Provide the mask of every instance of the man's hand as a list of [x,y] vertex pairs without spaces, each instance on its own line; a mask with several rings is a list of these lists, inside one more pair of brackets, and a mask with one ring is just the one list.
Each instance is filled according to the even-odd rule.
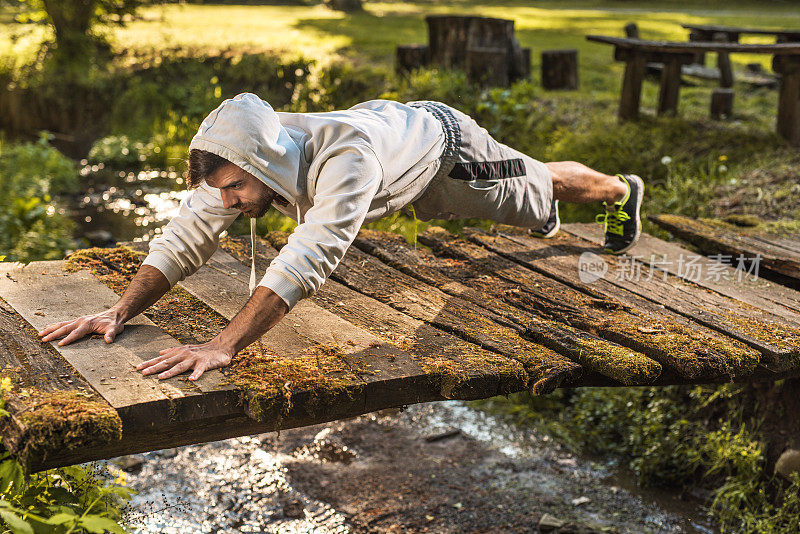
[[157,378],[166,379],[191,369],[194,370],[188,379],[197,380],[205,371],[226,366],[230,364],[233,354],[232,349],[226,349],[215,339],[207,343],[199,345],[187,345],[161,350],[158,357],[140,363],[136,369],[141,371],[144,376],[161,371]]
[[160,351],[160,356],[143,362],[136,367],[145,375],[160,372],[157,378],[166,379],[193,368],[189,380],[197,380],[205,371],[229,365],[233,356],[251,343],[258,339],[288,313],[288,306],[274,291],[260,285],[241,310],[217,336],[209,342],[199,345],[185,345]]
[[90,334],[103,334],[106,343],[111,343],[124,328],[123,321],[118,311],[110,309],[100,313],[85,316],[69,321],[65,321],[51,324],[45,327],[39,334],[44,342],[50,341],[64,337],[57,345],[61,346],[66,345],[83,337]]

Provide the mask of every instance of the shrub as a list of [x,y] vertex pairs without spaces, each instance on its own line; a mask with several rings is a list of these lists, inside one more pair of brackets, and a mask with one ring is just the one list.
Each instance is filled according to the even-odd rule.
[[72,222],[59,212],[53,196],[74,191],[78,183],[78,174],[74,163],[49,145],[47,136],[43,135],[38,142],[9,145],[0,144],[0,188],[4,193],[0,198],[0,254],[5,260],[26,262],[44,259],[60,259],[68,249],[73,247],[71,236]]

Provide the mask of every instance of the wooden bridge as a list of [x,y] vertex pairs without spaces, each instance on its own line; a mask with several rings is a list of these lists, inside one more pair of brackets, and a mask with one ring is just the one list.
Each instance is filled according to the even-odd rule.
[[[235,357],[230,367],[205,373],[195,384],[184,375],[165,380],[142,376],[134,367],[167,347],[210,340],[242,306],[248,295],[249,239],[226,239],[209,263],[168,293],[144,315],[132,320],[112,345],[98,336],[62,347],[40,342],[35,332],[47,324],[103,309],[113,304],[140,264],[143,253],[127,247],[79,251],[66,261],[0,264],[0,355],[5,377],[1,384],[9,416],[2,419],[2,443],[35,470],[121,455],[323,422],[397,406],[442,399],[476,399],[525,390],[544,395],[558,387],[650,385],[780,379],[800,372],[800,291],[750,275],[646,234],[628,256],[615,257],[599,253],[600,225],[566,225],[554,240],[536,240],[517,229],[503,227],[491,232],[468,229],[460,239],[434,227],[418,238],[428,248],[416,250],[398,236],[363,230],[339,267],[315,296],[300,303],[276,328]],[[287,235],[270,234],[256,246],[258,268],[264,270]]]

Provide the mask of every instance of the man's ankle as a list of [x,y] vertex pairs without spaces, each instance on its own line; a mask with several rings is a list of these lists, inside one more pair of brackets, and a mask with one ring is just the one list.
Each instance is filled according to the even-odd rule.
[[606,209],[609,211],[615,211],[616,209],[615,204],[625,198],[629,190],[628,184],[619,176],[615,176],[612,183],[613,191],[610,197],[605,201]]

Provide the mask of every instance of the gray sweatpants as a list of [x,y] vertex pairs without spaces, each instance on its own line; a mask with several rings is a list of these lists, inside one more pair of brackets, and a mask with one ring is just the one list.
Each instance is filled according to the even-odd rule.
[[423,101],[408,104],[427,109],[443,123],[447,139],[440,169],[419,198],[412,203],[417,217],[423,220],[435,219],[476,218],[487,219],[506,224],[537,229],[543,226],[549,217],[553,195],[551,173],[545,164],[493,139],[486,129],[481,127],[468,115],[439,102]]

